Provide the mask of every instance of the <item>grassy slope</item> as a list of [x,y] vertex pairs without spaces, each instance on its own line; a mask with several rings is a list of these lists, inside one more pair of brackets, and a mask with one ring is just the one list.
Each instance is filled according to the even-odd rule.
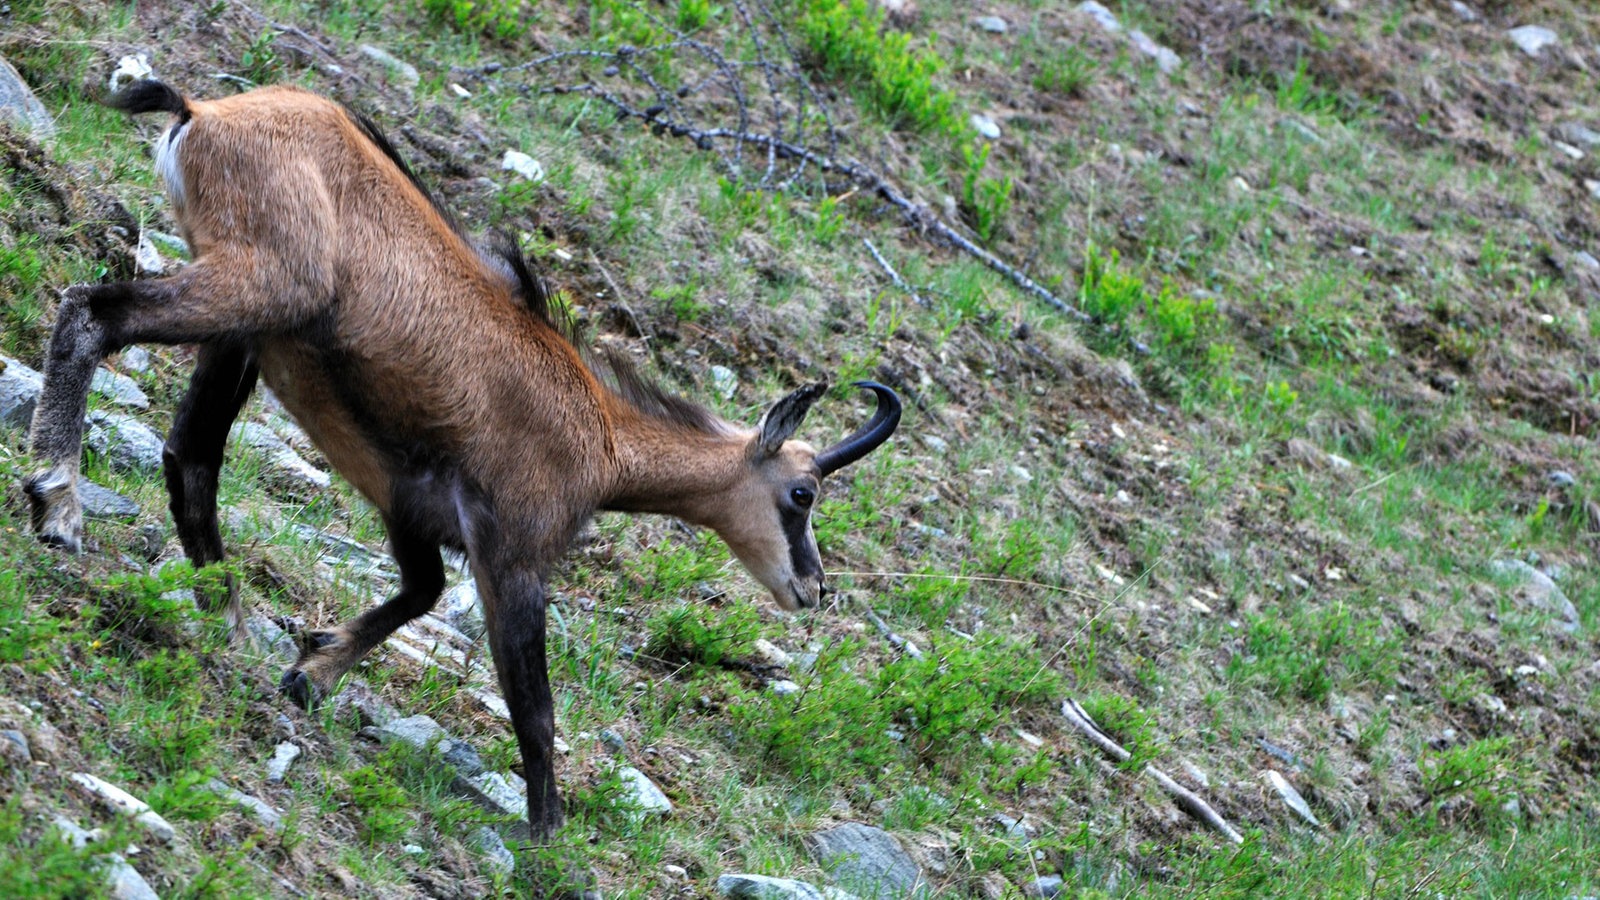
[[[846,475],[818,511],[818,535],[843,594],[827,612],[781,621],[714,543],[659,522],[605,519],[560,577],[562,628],[554,653],[573,845],[617,895],[697,894],[731,869],[820,879],[799,837],[838,819],[869,820],[929,847],[950,895],[1012,890],[1049,871],[1112,895],[1408,893],[1569,896],[1596,892],[1597,621],[1595,551],[1595,278],[1575,256],[1599,233],[1583,181],[1593,167],[1552,145],[1552,124],[1591,120],[1595,61],[1528,60],[1502,37],[1509,14],[1465,25],[1444,5],[1372,4],[1338,15],[1295,4],[1259,17],[1209,4],[1123,4],[1117,13],[1186,57],[1173,78],[1058,4],[996,6],[1013,30],[997,37],[970,28],[965,4],[925,3],[910,31],[946,61],[933,83],[1005,127],[981,177],[1013,191],[988,205],[995,247],[1073,292],[1098,323],[1068,324],[972,263],[916,240],[862,196],[826,207],[820,194],[744,195],[721,184],[709,158],[652,137],[575,98],[532,99],[493,79],[454,99],[447,65],[514,60],[637,27],[624,6],[540,7],[521,43],[497,44],[377,3],[321,13],[308,4],[133,11],[52,2],[20,5],[0,45],[63,120],[43,162],[0,183],[6,350],[36,363],[53,287],[127,264],[101,226],[113,196],[139,221],[166,221],[133,127],[83,99],[122,51],[153,48],[161,75],[214,94],[213,71],[308,83],[456,146],[455,170],[404,147],[472,223],[528,230],[542,262],[611,341],[611,278],[644,328],[654,364],[691,395],[710,396],[709,365],[734,367],[743,384],[720,411],[747,420],[798,378],[875,372],[914,388],[922,404],[894,445]],[[100,552],[72,561],[32,546],[15,492],[0,509],[0,647],[6,696],[34,705],[65,737],[53,765],[9,771],[0,825],[0,893],[76,895],[76,858],[44,836],[54,811],[98,822],[60,777],[81,768],[125,784],[183,827],[189,845],[131,857],[165,896],[283,893],[478,896],[496,879],[460,841],[482,814],[450,798],[435,769],[401,753],[373,751],[331,712],[302,717],[273,693],[277,664],[228,648],[155,582],[118,580],[151,525],[173,550],[157,478],[113,474],[92,459],[89,471],[144,503],[140,523],[93,526]],[[245,452],[223,487],[255,605],[322,623],[344,617],[384,584],[346,576],[335,589],[288,523],[305,522],[379,544],[379,527],[345,489],[317,499],[258,488]],[[964,194],[963,134],[889,132],[860,87],[835,108],[863,156],[893,164],[914,194],[955,196],[976,225],[985,206]],[[506,732],[445,678],[389,654],[359,673],[405,711],[430,713],[504,769],[516,756]],[[1076,696],[1126,745],[1202,792],[1250,837],[1238,850],[1185,819],[1146,781],[1102,764],[1055,710]],[[1584,626],[1569,636],[1490,570],[1491,560],[1534,557],[1558,571]],[[674,797],[675,816],[641,823],[615,811],[603,727]],[[292,813],[284,834],[266,833],[195,785],[217,772]],[[319,34],[361,78],[339,85],[266,34],[266,17]],[[752,640],[818,655],[795,699],[766,692]],[[415,109],[351,48],[373,39],[423,71]],[[1531,18],[1562,31],[1566,48],[1593,47],[1598,23],[1580,4],[1546,3]],[[265,787],[257,770],[284,732],[283,712],[308,752],[285,787]],[[1288,775],[1327,825],[1315,834],[1296,824],[1261,778],[1268,767]],[[553,175],[544,186],[517,186],[494,169],[503,145],[532,152]],[[869,235],[928,298],[922,307],[890,288],[859,245]],[[181,390],[184,354],[166,352],[146,385],[162,405]],[[848,428],[861,411],[842,393],[812,423],[819,437]],[[869,607],[928,654],[922,662],[894,651],[863,618]],[[998,812],[1036,828],[1032,856],[992,825]],[[21,434],[2,445],[11,470],[26,470]],[[48,184],[75,190],[69,212],[52,210]],[[734,34],[732,8],[710,17],[712,35]],[[470,179],[483,174],[512,187],[492,194]]]

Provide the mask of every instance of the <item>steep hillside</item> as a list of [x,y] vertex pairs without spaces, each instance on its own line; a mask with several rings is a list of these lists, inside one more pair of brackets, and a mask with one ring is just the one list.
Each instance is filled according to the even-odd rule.
[[[1600,893],[1600,461],[1592,447],[1600,426],[1600,14],[1574,2],[961,3],[815,0],[204,2],[23,1],[0,6],[0,48],[52,121],[30,127],[0,114],[0,736],[0,895],[441,897],[528,896],[556,871],[591,870],[604,897],[764,896],[741,872],[840,888],[853,896],[1588,896]],[[132,119],[98,106],[114,70],[153,74],[203,98],[266,83],[299,83],[368,112],[468,227],[514,233],[592,341],[630,354],[651,377],[739,422],[811,379],[837,384],[805,426],[818,444],[848,432],[870,411],[847,382],[869,376],[899,389],[909,409],[895,440],[830,483],[815,520],[834,591],[821,611],[783,616],[713,537],[667,520],[606,515],[585,532],[555,580],[550,649],[568,826],[558,846],[519,854],[520,763],[462,572],[437,610],[372,654],[333,700],[307,715],[276,691],[300,632],[344,621],[395,587],[380,522],[267,395],[250,401],[222,479],[224,535],[254,618],[244,647],[192,606],[195,585],[167,516],[157,449],[193,363],[193,348],[142,347],[109,359],[97,388],[85,474],[106,489],[82,556],[40,547],[26,527],[27,400],[62,286],[183,266],[184,250],[148,159],[159,116]],[[157,815],[118,815],[98,783],[120,787]]]

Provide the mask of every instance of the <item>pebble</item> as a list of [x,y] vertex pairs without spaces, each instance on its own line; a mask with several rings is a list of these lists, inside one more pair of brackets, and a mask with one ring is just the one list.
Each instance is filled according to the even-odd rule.
[[362,54],[383,66],[392,76],[407,88],[416,88],[420,83],[420,74],[414,65],[400,59],[382,48],[369,44],[362,44],[357,48]]
[[1533,25],[1527,25],[1507,30],[1507,36],[1528,56],[1537,58],[1544,48],[1556,44],[1559,40],[1558,35],[1549,28]]
[[1312,826],[1320,828],[1321,824],[1304,799],[1282,774],[1274,770],[1265,770],[1264,777],[1269,785],[1276,791],[1290,809]]
[[1002,133],[998,124],[990,117],[980,114],[974,114],[969,117],[969,121],[973,128],[982,136],[990,140],[1000,139]]
[[666,795],[641,771],[631,766],[618,767],[617,774],[625,789],[625,801],[637,814],[662,815],[671,813],[673,807]]
[[511,171],[534,183],[542,182],[546,176],[544,168],[540,162],[527,154],[517,150],[507,149],[504,154],[501,165],[502,170]]
[[162,843],[171,843],[176,839],[177,833],[173,826],[141,800],[133,796],[122,789],[91,774],[79,772],[71,775],[70,780],[93,798],[98,800],[114,811],[134,818],[153,838]]
[[1105,30],[1111,32],[1121,32],[1121,25],[1114,14],[1105,6],[1094,0],[1088,0],[1078,5],[1077,10],[1093,19]]
[[277,784],[283,782],[290,767],[302,752],[298,745],[286,741],[278,744],[275,749],[274,755],[268,763],[266,779],[268,783]]
[[709,373],[713,392],[725,401],[733,398],[738,386],[738,379],[736,374],[729,368],[719,365],[714,365],[709,368]]
[[973,24],[985,32],[996,34],[1003,34],[1007,32],[1009,27],[1006,20],[998,16],[989,15],[978,17],[972,20]]

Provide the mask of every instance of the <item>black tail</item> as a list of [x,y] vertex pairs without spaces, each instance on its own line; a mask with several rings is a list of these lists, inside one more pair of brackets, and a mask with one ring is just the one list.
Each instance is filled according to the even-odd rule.
[[174,88],[158,80],[144,79],[132,83],[109,98],[106,105],[134,114],[162,111],[177,115],[181,124],[189,120],[191,113],[187,100]]

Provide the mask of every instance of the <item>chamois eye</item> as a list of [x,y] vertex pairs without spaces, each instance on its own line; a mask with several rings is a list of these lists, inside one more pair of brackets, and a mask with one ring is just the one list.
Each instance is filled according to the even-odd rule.
[[810,488],[802,487],[792,488],[790,495],[791,500],[798,506],[802,508],[807,508],[811,507],[815,499],[815,494]]

